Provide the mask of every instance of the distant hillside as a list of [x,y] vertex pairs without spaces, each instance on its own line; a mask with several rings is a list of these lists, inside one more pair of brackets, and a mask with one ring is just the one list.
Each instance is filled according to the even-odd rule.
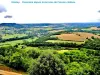
[[92,27],[90,26],[94,27],[93,26],[97,27],[100,26],[100,25],[99,21],[98,23],[68,23],[68,25],[70,25],[72,27],[81,27],[79,28],[88,27]]
[[42,27],[46,26],[57,27],[63,27],[61,26],[68,27],[74,27],[78,28],[89,27],[93,26],[98,27],[100,27],[100,23],[45,23],[31,24],[23,24],[9,23],[4,23],[0,24],[0,26],[5,26],[19,28],[24,28],[37,27]]
[[96,27],[99,28],[100,28],[100,26]]
[[11,23],[2,23],[1,22],[0,27],[3,26],[11,27],[20,28],[25,28],[36,27],[45,26],[49,26],[51,24],[47,23],[35,24],[23,24]]
[[22,28],[23,26],[19,24],[13,23],[2,23],[1,25],[0,23],[0,27],[4,26],[17,28]]

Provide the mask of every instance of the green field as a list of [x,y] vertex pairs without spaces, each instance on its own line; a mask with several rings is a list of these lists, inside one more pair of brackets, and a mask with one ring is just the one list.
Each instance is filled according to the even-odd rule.
[[6,46],[4,45],[8,46],[6,45],[12,45],[13,46],[17,44],[21,44],[26,41],[27,42],[31,42],[36,40],[38,38],[36,37],[33,39],[29,38],[29,39],[18,40],[5,42],[4,43],[0,43],[0,46]]
[[73,41],[69,41],[59,40],[47,40],[46,42],[58,43],[72,43],[83,44],[84,42]]
[[15,34],[9,35],[11,34],[5,34],[5,36],[4,34],[2,38],[5,39],[13,38],[26,36],[28,35],[24,34]]

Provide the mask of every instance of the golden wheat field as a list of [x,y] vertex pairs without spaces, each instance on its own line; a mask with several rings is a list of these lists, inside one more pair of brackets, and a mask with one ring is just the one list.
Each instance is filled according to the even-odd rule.
[[84,40],[89,39],[93,36],[95,38],[100,38],[100,36],[90,33],[82,32],[76,32],[72,33],[68,33],[59,35],[56,36],[60,39],[63,40],[76,41],[86,41]]

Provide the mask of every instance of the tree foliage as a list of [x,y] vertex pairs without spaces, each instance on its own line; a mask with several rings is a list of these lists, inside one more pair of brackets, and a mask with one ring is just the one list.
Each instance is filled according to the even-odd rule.
[[95,38],[93,39],[89,39],[89,40],[85,42],[84,47],[92,49],[100,50],[100,39],[99,38]]
[[40,56],[36,62],[37,63],[35,63],[31,66],[30,71],[30,73],[29,71],[30,75],[66,75],[63,63],[56,57],[52,54],[44,54]]

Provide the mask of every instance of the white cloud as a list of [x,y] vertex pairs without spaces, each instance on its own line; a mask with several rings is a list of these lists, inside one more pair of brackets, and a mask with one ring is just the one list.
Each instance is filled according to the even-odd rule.
[[[98,20],[100,17],[100,13],[98,13],[98,10],[100,10],[100,1],[98,0],[74,0],[77,2],[74,4],[21,4],[23,3],[19,4],[15,4],[11,3],[11,0],[3,0],[1,1],[0,2],[0,3],[4,4],[8,11],[9,12],[5,13],[9,15],[10,13],[13,17],[13,19],[5,19],[2,17],[0,17],[0,21],[5,22],[10,22],[25,23],[59,23],[63,22],[61,23],[70,22],[88,22],[92,21],[92,22],[96,21],[94,22],[98,21]],[[2,15],[4,14],[0,14],[1,15]],[[22,0],[18,0],[20,1]]]

